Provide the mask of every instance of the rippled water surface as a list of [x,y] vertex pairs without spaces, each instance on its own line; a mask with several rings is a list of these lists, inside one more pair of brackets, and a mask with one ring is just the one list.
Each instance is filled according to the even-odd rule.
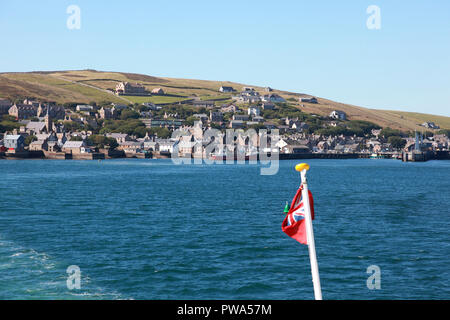
[[[281,226],[285,201],[291,201],[299,182],[298,173],[293,170],[296,161],[281,161],[278,175],[262,176],[259,165],[175,165],[169,160],[47,161],[27,161],[0,161],[0,299],[312,299],[313,295],[307,247],[299,244],[282,233]],[[309,184],[314,196],[316,213],[314,228],[324,299],[450,299],[450,208],[450,162],[404,163],[393,160],[310,160]],[[69,290],[66,285],[67,275],[66,270],[72,264],[81,268],[81,290]],[[369,290],[366,285],[367,269],[372,264],[381,268],[381,290]]]

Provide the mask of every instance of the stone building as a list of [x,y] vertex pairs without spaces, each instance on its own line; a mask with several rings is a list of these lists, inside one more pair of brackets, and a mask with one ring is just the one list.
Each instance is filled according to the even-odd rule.
[[76,154],[85,153],[89,153],[90,151],[85,142],[86,141],[66,141],[62,147],[62,151],[66,153]]
[[56,119],[64,119],[65,115],[65,109],[63,106],[55,105],[48,105],[40,104],[37,110],[37,116],[39,117],[43,117],[49,114],[51,118]]
[[159,95],[164,95],[165,93],[162,88],[154,88],[151,92],[152,94]]
[[34,140],[31,144],[30,142],[29,149],[31,151],[40,151],[47,150],[48,148],[47,140],[39,140],[35,141]]
[[26,119],[30,118],[38,116],[37,115],[37,113],[38,107],[31,105],[19,104],[15,104],[9,109],[8,114],[18,119]]
[[146,95],[146,91],[144,86],[140,84],[137,83],[133,84],[129,82],[121,82],[119,83],[118,83],[115,90],[117,95]]
[[117,117],[117,113],[115,108],[108,108],[102,107],[99,111],[100,118],[103,119],[114,119]]
[[226,93],[230,93],[235,91],[235,89],[233,87],[229,86],[222,86],[219,88],[219,92]]
[[198,100],[193,102],[194,107],[199,108],[214,108],[215,106],[215,105],[214,101],[202,101]]

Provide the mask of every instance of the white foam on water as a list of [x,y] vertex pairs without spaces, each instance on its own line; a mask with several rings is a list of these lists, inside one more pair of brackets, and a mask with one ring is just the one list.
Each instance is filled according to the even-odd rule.
[[92,279],[88,275],[84,274],[82,280],[82,285],[91,287],[85,291],[80,292],[68,290],[66,282],[67,278],[66,269],[62,263],[54,260],[51,256],[44,252],[39,252],[33,249],[23,247],[11,241],[2,239],[0,235],[0,270],[2,270],[2,279],[6,284],[5,288],[0,288],[0,299],[15,299],[16,297],[20,299],[33,299],[38,298],[63,299],[72,297],[115,300],[123,298],[121,294],[116,292],[106,292],[102,288],[96,287],[91,288]]

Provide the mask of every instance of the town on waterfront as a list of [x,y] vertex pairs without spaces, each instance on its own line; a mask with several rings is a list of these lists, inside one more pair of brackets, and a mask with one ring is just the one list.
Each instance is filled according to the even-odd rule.
[[[207,159],[223,159],[228,155],[224,148],[207,148],[212,143],[219,143],[233,152],[234,158],[238,152],[246,159],[263,151],[278,154],[280,159],[323,158],[392,158],[407,161],[424,161],[430,159],[449,159],[449,141],[450,131],[433,122],[416,123],[424,129],[420,131],[404,131],[381,126],[373,122],[353,119],[342,110],[332,110],[329,114],[323,115],[304,112],[305,104],[320,107],[320,100],[312,96],[286,97],[269,87],[263,88],[222,86],[216,89],[218,94],[228,94],[217,99],[203,100],[195,95],[175,103],[114,103],[106,102],[85,104],[76,102],[59,104],[48,100],[26,97],[0,100],[0,159],[27,159],[31,158],[66,159],[155,158],[169,158],[173,156],[196,157]],[[159,97],[172,96],[161,87],[149,88],[140,83],[120,82],[108,93],[118,97]],[[211,129],[219,133],[218,140],[205,139],[204,132]],[[277,138],[269,138],[268,146],[261,145],[261,135],[269,135],[275,131]],[[233,139],[229,139],[227,131],[232,131]],[[256,138],[252,138],[249,132],[255,133]]]
[[[450,1],[295,1],[140,1],[3,1],[0,9],[3,48],[0,52],[0,300],[13,300],[155,300],[148,303],[129,303],[134,313],[138,304],[152,315],[161,314],[163,319],[270,319],[303,315],[306,304],[298,300],[450,300],[450,208],[448,204],[450,193]],[[315,316],[331,308],[314,308]],[[416,313],[411,303],[402,310]],[[387,313],[385,308],[370,308],[376,312]],[[44,314],[55,309],[46,303]]]

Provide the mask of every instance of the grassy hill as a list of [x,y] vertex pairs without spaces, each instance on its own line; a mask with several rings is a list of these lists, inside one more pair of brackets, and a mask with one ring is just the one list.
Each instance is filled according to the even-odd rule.
[[[217,92],[220,86],[231,86],[238,90],[247,85],[231,82],[155,77],[141,74],[112,72],[104,72],[93,70],[81,70],[79,71],[58,71],[15,73],[0,73],[0,97],[12,99],[27,97],[32,97],[45,101],[54,101],[60,103],[72,102],[85,103],[95,102],[136,103],[150,102],[157,103],[176,103],[196,96],[203,100],[215,99],[225,102],[230,101],[231,94]],[[418,125],[426,121],[433,121],[442,128],[450,129],[450,117],[439,116],[419,113],[369,109],[347,104],[340,103],[317,97],[319,104],[299,103],[297,99],[305,94],[274,90],[274,92],[280,95],[305,112],[320,115],[327,115],[332,111],[337,109],[346,112],[349,119],[354,120],[365,120],[373,122],[383,127],[389,127],[402,130],[424,130]],[[114,89],[117,83],[122,81],[137,82],[142,84],[149,90],[159,87],[165,91],[166,96],[137,97],[129,96],[116,96],[110,90]],[[264,93],[264,88],[253,86],[260,94]]]

